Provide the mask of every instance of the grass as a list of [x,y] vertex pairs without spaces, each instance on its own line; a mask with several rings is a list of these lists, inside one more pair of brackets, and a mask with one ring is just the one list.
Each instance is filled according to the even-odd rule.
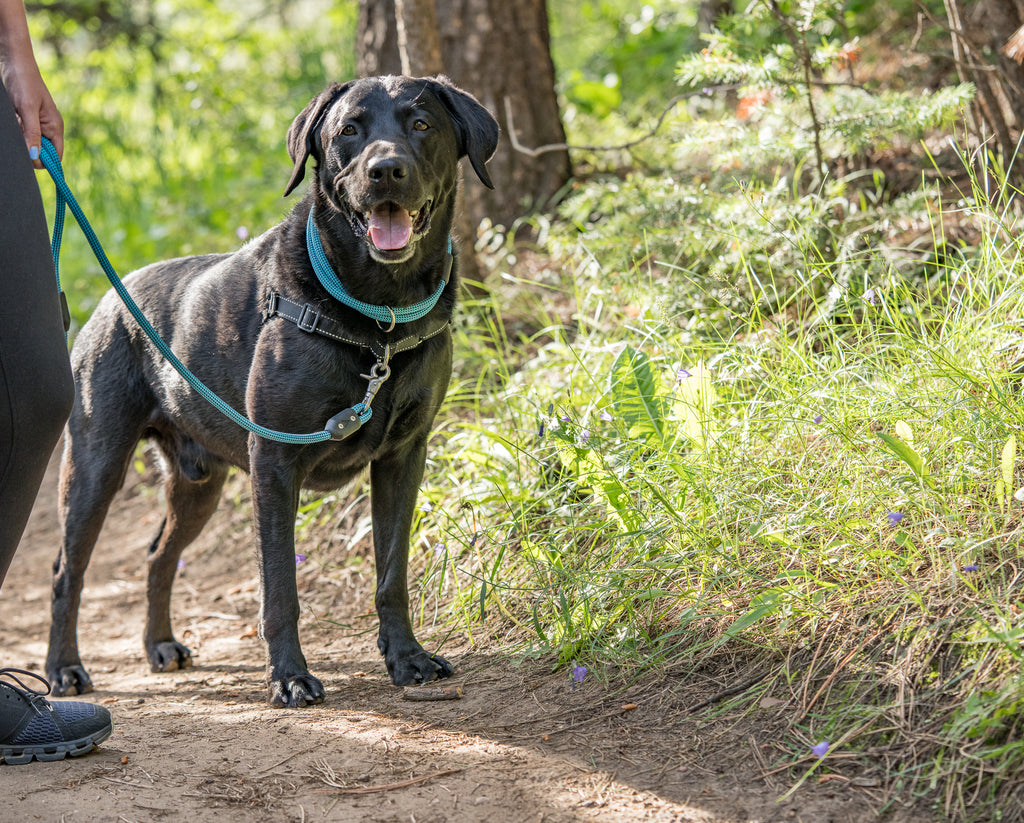
[[[785,302],[752,290],[743,313],[727,305],[710,324],[680,308],[702,276],[679,277],[678,266],[648,256],[626,274],[604,266],[581,235],[561,237],[564,269],[506,246],[505,280],[491,296],[464,307],[456,342],[456,376],[428,467],[414,561],[421,567],[418,619],[454,624],[475,639],[549,657],[559,666],[610,664],[627,673],[660,672],[678,677],[725,657],[745,659],[750,674],[764,677],[729,705],[753,708],[768,693],[785,700],[790,720],[794,788],[811,771],[878,775],[892,803],[922,802],[949,819],[1020,820],[1024,771],[1020,544],[1023,479],[1017,458],[1021,383],[1013,371],[1024,312],[1017,209],[1004,186],[1001,199],[975,190],[961,206],[931,206],[924,232],[938,249],[954,227],[971,226],[971,242],[943,259],[863,245],[841,267],[827,262],[812,231],[801,234],[788,259],[813,261],[816,277],[788,277]],[[765,236],[778,231],[759,209],[742,216],[746,235],[760,219]],[[819,762],[809,746],[829,740],[829,752]]]

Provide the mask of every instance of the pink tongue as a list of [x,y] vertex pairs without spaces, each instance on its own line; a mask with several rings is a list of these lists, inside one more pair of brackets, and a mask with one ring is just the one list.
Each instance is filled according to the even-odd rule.
[[385,250],[395,250],[403,248],[409,243],[412,233],[412,220],[408,211],[392,204],[384,204],[374,209],[369,218],[369,232],[371,240],[378,249]]

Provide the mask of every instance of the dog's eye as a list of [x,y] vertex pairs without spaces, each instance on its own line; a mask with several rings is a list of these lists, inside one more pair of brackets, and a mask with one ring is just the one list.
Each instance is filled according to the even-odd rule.
[[345,124],[341,130],[341,134],[347,136],[351,136],[356,134],[356,127],[350,124]]
[[425,121],[421,119],[417,119],[413,124],[414,130],[420,131],[424,131],[429,129],[429,124]]

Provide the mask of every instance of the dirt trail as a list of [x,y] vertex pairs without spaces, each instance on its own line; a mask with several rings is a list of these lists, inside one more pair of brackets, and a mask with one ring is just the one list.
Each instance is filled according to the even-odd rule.
[[[875,819],[884,779],[864,779],[860,788],[845,780],[809,781],[787,801],[777,801],[789,786],[786,772],[771,773],[783,727],[780,714],[699,721],[684,709],[733,684],[705,682],[680,695],[672,681],[651,681],[614,691],[590,675],[574,690],[568,676],[540,663],[520,664],[449,638],[443,653],[458,664],[462,700],[430,703],[408,702],[390,683],[376,651],[370,564],[328,574],[313,561],[300,567],[303,648],[311,667],[329,690],[325,705],[295,711],[270,709],[264,701],[263,648],[255,633],[258,599],[243,477],[236,477],[212,523],[186,555],[175,589],[173,612],[178,638],[192,648],[197,666],[179,673],[149,674],[141,646],[145,593],[145,551],[159,523],[162,504],[155,486],[133,479],[115,502],[88,572],[80,628],[82,656],[97,688],[87,699],[107,705],[114,717],[114,734],[99,750],[79,759],[27,766],[0,766],[1,821],[90,821],[237,821],[640,821],[853,823]],[[49,623],[49,576],[58,541],[55,469],[53,465],[0,599],[0,664],[42,671]],[[901,813],[895,821],[924,821]],[[420,637],[433,648],[438,638]]]

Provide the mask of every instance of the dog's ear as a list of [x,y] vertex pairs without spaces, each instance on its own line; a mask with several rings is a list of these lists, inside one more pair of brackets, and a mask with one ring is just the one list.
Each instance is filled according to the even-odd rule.
[[318,161],[315,149],[318,142],[320,129],[327,114],[334,102],[347,92],[352,83],[332,83],[312,100],[294,120],[287,133],[287,146],[289,154],[294,163],[293,172],[284,192],[285,197],[304,179],[306,161],[312,153]]
[[493,184],[486,167],[486,163],[493,155],[497,147],[499,135],[499,125],[491,113],[470,94],[458,88],[444,75],[427,80],[450,115],[458,137],[460,156],[468,156],[473,168],[481,182],[489,188],[494,189]]

